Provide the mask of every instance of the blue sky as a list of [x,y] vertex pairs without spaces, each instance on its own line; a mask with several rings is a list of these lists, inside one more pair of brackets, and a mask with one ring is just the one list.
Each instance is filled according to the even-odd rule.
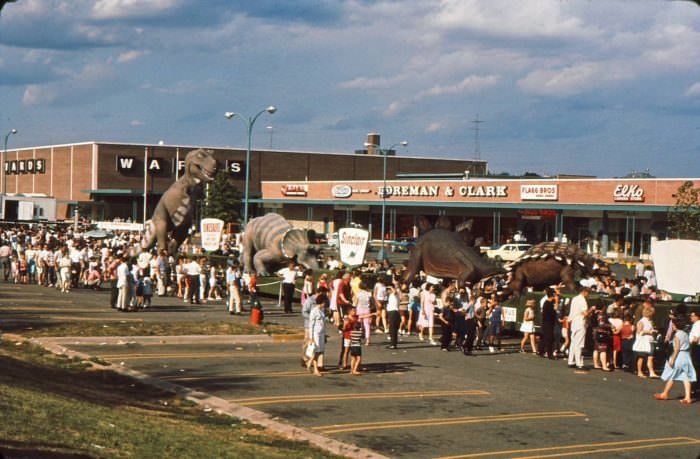
[[268,0],[21,0],[6,5],[0,16],[0,131],[19,130],[10,140],[10,146],[31,146],[91,140],[243,147],[246,141],[244,124],[223,118],[225,110],[251,115],[273,103],[279,110],[273,115],[263,115],[254,127],[253,146],[310,151],[351,152],[362,147],[367,132],[380,132],[385,146],[405,139],[410,143],[399,155],[470,159],[475,155],[473,120],[479,115],[481,156],[494,172],[576,173],[610,177],[647,169],[659,177],[697,177],[700,169],[700,7],[688,1],[650,0],[411,0],[392,1]]

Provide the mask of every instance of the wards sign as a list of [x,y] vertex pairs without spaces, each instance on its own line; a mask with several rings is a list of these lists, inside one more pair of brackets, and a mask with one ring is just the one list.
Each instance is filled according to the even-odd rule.
[[[178,161],[164,158],[150,157],[147,160],[147,166],[148,174],[152,176],[163,177],[168,177],[175,176],[175,167],[177,167],[177,175],[182,176],[185,171],[185,159],[176,160]],[[116,156],[116,166],[118,173],[124,176],[135,177],[143,177],[144,171],[144,159],[133,156]],[[225,169],[228,171],[231,178],[244,179],[245,161],[226,160],[224,163]]]

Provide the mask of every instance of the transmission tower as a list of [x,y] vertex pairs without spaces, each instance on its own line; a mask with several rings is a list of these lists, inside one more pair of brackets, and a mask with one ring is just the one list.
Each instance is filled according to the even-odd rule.
[[471,122],[475,125],[471,129],[475,131],[474,142],[474,158],[479,161],[481,158],[480,141],[479,137],[480,129],[480,124],[486,122],[479,119],[479,114],[477,113],[475,119]]

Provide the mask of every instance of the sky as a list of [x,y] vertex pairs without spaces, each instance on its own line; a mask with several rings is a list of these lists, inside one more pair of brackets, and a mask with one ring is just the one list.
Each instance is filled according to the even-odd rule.
[[278,109],[274,115],[262,114],[253,127],[252,145],[259,148],[346,153],[362,148],[368,132],[380,132],[384,148],[405,140],[409,146],[396,148],[401,156],[487,160],[492,172],[595,175],[601,177],[621,177],[633,171],[648,171],[658,177],[700,177],[700,6],[686,0],[293,0],[20,0],[7,4],[0,14],[0,135],[18,129],[9,139],[9,148],[92,141],[245,147],[248,135],[244,121],[222,116],[228,110],[250,117],[272,104]]

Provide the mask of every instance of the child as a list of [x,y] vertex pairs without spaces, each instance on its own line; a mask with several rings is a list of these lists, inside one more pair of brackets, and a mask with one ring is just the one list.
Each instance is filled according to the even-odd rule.
[[666,383],[663,392],[654,394],[655,400],[667,400],[674,381],[682,381],[685,393],[685,397],[679,401],[682,405],[688,405],[692,403],[691,392],[691,383],[697,381],[697,376],[690,357],[690,347],[688,335],[684,330],[686,325],[686,321],[685,317],[680,315],[672,319],[672,326],[675,333],[673,339],[673,353],[666,363],[664,370],[661,377]]
[[151,277],[145,277],[143,280],[142,293],[143,291],[143,303],[142,307],[145,308],[150,307],[152,299],[153,293],[153,283]]
[[362,356],[362,338],[364,333],[362,323],[357,317],[357,313],[353,310],[351,313],[351,319],[354,323],[350,333],[350,345],[351,367],[351,375],[360,375],[360,368]]

